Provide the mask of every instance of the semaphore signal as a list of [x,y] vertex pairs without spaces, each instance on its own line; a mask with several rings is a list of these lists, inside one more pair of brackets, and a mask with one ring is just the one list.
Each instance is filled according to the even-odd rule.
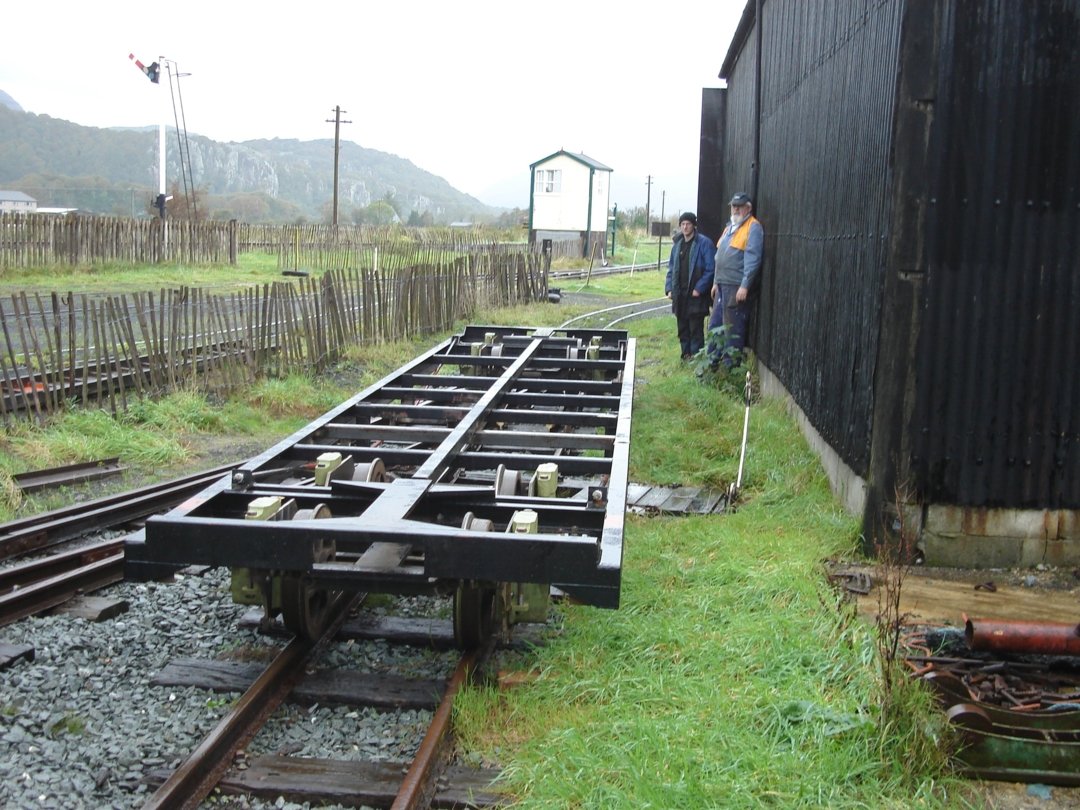
[[129,57],[135,64],[137,68],[141,71],[155,84],[159,83],[160,75],[160,67],[159,62],[154,62],[149,66],[145,66],[140,60],[136,59],[133,53],[129,53]]

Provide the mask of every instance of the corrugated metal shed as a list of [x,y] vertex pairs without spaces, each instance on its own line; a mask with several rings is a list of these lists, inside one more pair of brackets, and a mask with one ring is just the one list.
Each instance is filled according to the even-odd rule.
[[1076,382],[1080,332],[1080,0],[848,0],[750,0],[721,70],[729,88],[703,96],[701,177],[698,212],[723,219],[726,199],[735,189],[756,189],[755,212],[766,228],[766,256],[752,337],[754,349],[841,459],[869,484],[865,533],[877,534],[899,483],[907,486],[918,503],[1018,509],[1080,509],[1080,383]]
[[952,4],[942,16],[934,123],[931,133],[924,259],[927,279],[916,364],[918,385],[913,424],[914,470],[925,498],[969,505],[1047,508],[1080,507],[1080,195],[1080,4],[1073,2],[985,2]]
[[761,157],[755,208],[766,230],[766,261],[752,341],[758,356],[781,380],[810,417],[815,427],[855,470],[868,467],[877,332],[868,326],[878,321],[890,209],[889,160],[899,26],[898,3],[771,0],[762,4],[760,123],[754,113],[757,40],[750,29],[755,17],[746,15],[724,69],[729,70],[724,129],[723,187],[709,205],[699,200],[699,208],[726,213],[726,201],[735,190],[754,189],[753,143],[759,139]]

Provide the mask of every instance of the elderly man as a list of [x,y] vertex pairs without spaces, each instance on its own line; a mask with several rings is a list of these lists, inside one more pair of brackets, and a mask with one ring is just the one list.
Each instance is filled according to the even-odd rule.
[[714,252],[711,239],[697,231],[697,219],[695,213],[688,212],[681,214],[679,222],[680,233],[674,237],[665,284],[665,295],[672,300],[672,310],[676,318],[682,359],[687,360],[704,348],[704,323],[709,311],[714,273]]
[[710,332],[722,324],[725,328],[725,348],[709,348],[714,367],[722,361],[728,369],[741,364],[749,326],[750,294],[761,267],[764,233],[760,222],[752,215],[753,207],[751,198],[743,191],[732,196],[730,203],[730,220],[717,244],[714,283],[711,292],[714,304],[709,325]]

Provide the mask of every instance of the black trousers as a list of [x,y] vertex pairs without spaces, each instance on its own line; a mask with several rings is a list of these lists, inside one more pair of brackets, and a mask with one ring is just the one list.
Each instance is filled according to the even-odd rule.
[[681,313],[676,316],[678,335],[681,347],[682,358],[686,359],[704,348],[704,325],[706,314],[687,314]]

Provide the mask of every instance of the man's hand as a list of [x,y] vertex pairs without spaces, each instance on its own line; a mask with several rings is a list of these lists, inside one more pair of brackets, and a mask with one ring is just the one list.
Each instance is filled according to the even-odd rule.
[[669,291],[668,290],[665,294],[668,299],[672,298],[671,297],[671,292]]
[[692,297],[700,297],[700,292],[696,289],[695,288],[692,292]]
[[737,292],[735,297],[736,303],[741,303],[745,302],[748,296],[748,288],[740,286]]

